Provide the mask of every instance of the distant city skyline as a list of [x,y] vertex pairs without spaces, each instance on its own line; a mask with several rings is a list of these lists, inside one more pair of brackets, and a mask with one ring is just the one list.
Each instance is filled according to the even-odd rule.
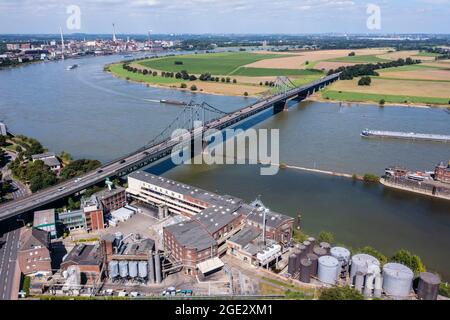
[[[107,34],[112,33],[112,23],[115,23],[116,34],[145,34],[149,31],[159,34],[182,33],[200,34],[205,33],[233,33],[244,34],[251,33],[268,34],[272,33],[295,34],[328,33],[360,33],[376,34],[399,33],[450,33],[450,0],[375,0],[371,1],[349,0],[282,0],[276,1],[254,0],[79,0],[0,0],[0,34],[22,33],[31,34],[58,34],[60,25],[65,33],[98,33]],[[369,4],[379,6],[381,14],[380,28],[372,29],[367,28],[367,20],[371,14],[366,11]],[[79,17],[79,26],[73,20],[75,14],[75,20]],[[72,17],[72,25],[66,22]]]

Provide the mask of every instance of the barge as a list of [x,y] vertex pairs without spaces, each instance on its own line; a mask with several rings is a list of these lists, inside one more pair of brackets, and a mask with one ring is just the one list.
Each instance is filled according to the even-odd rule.
[[420,133],[408,132],[410,133],[404,132],[385,131],[375,130],[371,130],[367,129],[362,131],[361,136],[365,138],[375,137],[382,138],[408,139],[411,140],[421,140],[441,142],[446,142],[444,143],[450,142],[450,135],[430,134]]

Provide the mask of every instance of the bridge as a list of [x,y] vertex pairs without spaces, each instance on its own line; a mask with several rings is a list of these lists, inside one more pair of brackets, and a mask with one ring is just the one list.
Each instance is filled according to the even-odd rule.
[[[241,109],[230,113],[226,113],[206,103],[195,105],[191,103],[184,108],[172,123],[163,130],[158,136],[141,148],[132,153],[110,162],[95,170],[73,179],[68,180],[20,199],[6,203],[0,206],[0,221],[31,211],[86,189],[103,181],[107,178],[124,176],[134,171],[138,170],[170,155],[174,147],[179,143],[179,139],[173,139],[169,136],[174,129],[183,128],[194,132],[194,121],[198,120],[203,122],[203,132],[210,129],[222,130],[271,108],[277,113],[287,109],[288,101],[293,100],[301,101],[310,95],[339,79],[340,74],[333,74],[297,88],[286,78],[279,79],[275,85],[276,91]],[[216,114],[215,118],[210,114]]]

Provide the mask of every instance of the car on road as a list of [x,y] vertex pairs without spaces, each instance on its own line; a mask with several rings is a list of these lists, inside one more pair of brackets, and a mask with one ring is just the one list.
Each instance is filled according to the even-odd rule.
[[120,164],[122,164],[126,162],[126,160],[124,159],[120,161]]
[[102,173],[104,171],[101,169],[96,172],[98,173]]
[[65,190],[65,187],[61,187],[57,189],[60,193],[62,191]]

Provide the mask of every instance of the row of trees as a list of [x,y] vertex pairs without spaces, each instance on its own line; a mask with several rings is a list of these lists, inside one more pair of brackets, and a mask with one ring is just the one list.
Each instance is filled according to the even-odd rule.
[[344,66],[334,69],[329,70],[328,75],[336,73],[341,72],[340,78],[343,80],[351,80],[355,77],[364,76],[376,76],[380,75],[374,70],[384,69],[387,68],[398,67],[407,65],[411,65],[420,63],[420,60],[414,60],[410,58],[400,59],[394,61],[381,63],[371,64],[360,64],[352,66]]

